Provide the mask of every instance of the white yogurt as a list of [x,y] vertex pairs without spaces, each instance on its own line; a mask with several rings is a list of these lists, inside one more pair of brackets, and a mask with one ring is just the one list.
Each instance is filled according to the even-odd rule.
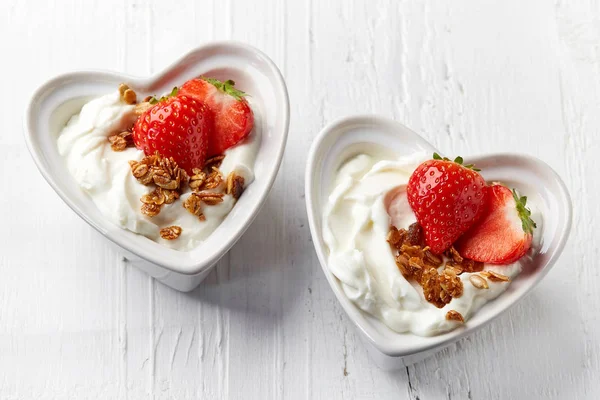
[[[323,212],[323,238],[329,251],[328,267],[339,280],[346,296],[364,311],[376,317],[394,331],[411,333],[423,336],[430,336],[449,331],[458,326],[458,322],[446,320],[446,314],[450,309],[460,312],[466,320],[487,302],[494,299],[507,289],[510,282],[488,282],[490,289],[477,289],[469,281],[470,272],[459,275],[464,287],[464,294],[440,309],[425,300],[422,288],[415,282],[409,282],[398,269],[393,252],[386,240],[391,222],[398,228],[406,228],[416,220],[405,196],[403,201],[395,201],[391,211],[393,218],[388,214],[386,195],[398,194],[402,196],[403,189],[414,169],[427,158],[425,154],[418,154],[413,157],[391,160],[382,154],[372,150],[369,155],[361,154],[347,161],[337,172],[334,186]],[[510,265],[502,266],[485,265],[483,269],[496,271],[512,278],[516,277],[522,269],[522,263],[518,261]]]
[[[232,196],[225,194],[223,202],[217,205],[205,207],[203,211],[207,221],[202,221],[183,208],[183,202],[191,194],[189,190],[183,193],[180,199],[171,204],[162,206],[160,214],[152,218],[142,215],[140,197],[151,191],[150,187],[142,185],[132,176],[128,160],[141,160],[144,156],[143,152],[135,148],[129,148],[121,152],[113,152],[107,139],[110,134],[123,131],[131,126],[135,120],[134,106],[123,103],[120,99],[119,91],[115,92],[95,99],[84,105],[79,114],[72,117],[60,134],[57,142],[59,153],[64,157],[69,171],[82,190],[88,194],[100,210],[110,221],[123,228],[146,237],[176,250],[189,251],[199,244],[213,232],[231,210],[235,202]],[[253,168],[260,141],[260,132],[255,128],[247,139],[225,152],[225,158],[220,167],[223,177],[234,171],[245,179],[245,186],[254,180]],[[160,228],[175,225],[182,227],[181,235],[178,239],[168,241],[161,238],[159,234]]]

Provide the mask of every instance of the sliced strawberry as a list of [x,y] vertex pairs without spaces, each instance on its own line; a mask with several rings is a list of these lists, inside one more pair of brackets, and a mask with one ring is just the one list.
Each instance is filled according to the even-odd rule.
[[214,115],[215,131],[209,142],[208,157],[218,155],[239,142],[247,136],[253,128],[254,118],[253,113],[248,103],[244,98],[246,94],[234,87],[235,82],[231,80],[223,82],[210,78],[191,79],[184,83],[179,90],[180,94],[187,95],[207,104]]
[[530,218],[531,212],[526,207],[526,196],[519,197],[516,191],[501,185],[497,184],[490,187],[488,205],[485,216],[463,235],[455,245],[461,255],[474,260],[494,264],[509,264],[519,259],[527,252],[531,245],[533,230],[536,226],[535,222]]
[[440,254],[449,248],[457,238],[469,229],[482,216],[487,198],[487,183],[472,165],[462,165],[463,159],[458,156],[454,161],[441,157],[435,152],[433,159],[426,161],[417,167],[409,179],[407,186],[408,201],[419,223],[424,230],[426,243],[434,253]]
[[159,100],[154,99],[154,106],[143,113],[134,124],[133,137],[136,147],[144,151],[146,155],[151,155],[157,152],[164,157],[173,157],[179,166],[191,174],[193,168],[203,168],[207,155],[209,136],[212,136],[213,124],[212,114],[207,106],[191,97],[184,95],[178,95],[174,97],[164,97]]

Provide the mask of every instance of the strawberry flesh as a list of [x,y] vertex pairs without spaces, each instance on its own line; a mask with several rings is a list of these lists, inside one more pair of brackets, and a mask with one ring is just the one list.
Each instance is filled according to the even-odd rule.
[[234,88],[235,83],[230,80],[223,82],[209,78],[200,78],[190,80],[184,83],[179,90],[180,94],[187,95],[207,104],[214,117],[214,133],[209,139],[208,157],[219,155],[245,138],[252,130],[254,122],[253,112],[245,98],[245,93]]
[[493,264],[509,264],[518,260],[528,251],[531,246],[533,229],[535,224],[530,217],[530,211],[525,208],[526,198],[519,198],[515,192],[504,186],[499,184],[489,187],[489,202],[485,216],[463,235],[455,245],[460,254],[465,257],[478,261]]
[[440,254],[452,246],[454,242],[476,222],[482,217],[487,199],[487,186],[485,181],[477,171],[468,166],[463,166],[460,156],[454,161],[440,158],[436,153],[433,160],[429,160],[418,166],[411,176],[407,186],[408,201],[419,223],[423,227],[426,243],[434,253]]
[[139,117],[134,126],[133,137],[136,147],[144,151],[145,155],[151,155],[157,152],[164,157],[172,157],[179,166],[191,174],[193,168],[203,168],[206,159],[208,147],[208,137],[212,135],[213,125],[212,115],[207,106],[190,97],[182,95],[162,99]]

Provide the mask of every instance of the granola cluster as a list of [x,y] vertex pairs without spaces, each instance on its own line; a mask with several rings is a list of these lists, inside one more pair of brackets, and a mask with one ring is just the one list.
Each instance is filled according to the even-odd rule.
[[184,184],[188,182],[189,177],[183,169],[179,168],[176,162],[171,157],[167,158],[157,153],[153,155],[144,157],[141,161],[135,161],[133,160],[129,162],[133,176],[141,183],[145,185],[153,183],[159,187],[168,190],[177,190],[183,187]]
[[[224,156],[220,155],[208,159],[203,169],[194,168],[192,177],[188,175],[184,169],[180,168],[171,157],[162,157],[158,152],[153,155],[144,157],[141,161],[129,161],[132,174],[141,184],[154,187],[154,190],[141,197],[141,212],[149,217],[153,217],[159,214],[163,204],[171,204],[179,199],[187,184],[192,192],[183,203],[183,207],[189,212],[197,216],[200,221],[204,221],[203,207],[217,205],[223,201],[225,194],[229,194],[237,200],[242,194],[244,187],[244,178],[232,173],[224,180],[219,168]],[[169,240],[176,239],[181,233],[181,227],[173,226],[162,229],[160,233],[163,238]]]
[[449,310],[446,314],[446,319],[450,321],[456,321],[462,323],[464,323],[464,319],[462,315],[463,314],[461,314],[455,310]]
[[[225,156],[220,155],[211,158],[206,162],[203,169],[195,168],[189,182],[189,186],[193,192],[186,200],[183,205],[189,212],[197,216],[201,220],[206,220],[202,212],[203,205],[212,206],[219,204],[223,201],[225,194],[232,195],[236,201],[240,197],[243,190],[244,179],[232,172],[227,178],[225,185],[224,179],[219,169],[221,163]],[[240,182],[241,188],[237,187],[237,191],[233,191],[231,181]]]
[[109,142],[113,151],[118,152],[125,150],[128,147],[134,147],[133,136],[132,131],[123,131],[123,132],[112,134],[107,138]]
[[[391,227],[388,236],[388,241],[392,247],[398,251],[396,262],[403,275],[408,279],[412,279],[422,286],[426,300],[440,309],[454,299],[463,295],[463,284],[458,275],[464,271],[463,264],[468,264],[466,268],[472,269],[476,267],[474,263],[466,263],[455,250],[450,262],[446,262],[444,258],[432,252],[424,243],[423,231],[419,223],[413,223],[407,230]],[[440,273],[440,267],[444,267]]]
[[170,227],[162,228],[160,231],[160,235],[163,239],[168,240],[172,240],[177,239],[180,235],[182,231],[182,228],[178,226],[168,226]]
[[[422,227],[418,223],[414,223],[409,226],[408,230],[395,228],[391,226],[387,238],[388,243],[398,252],[396,256],[396,264],[404,276],[409,280],[413,280],[422,286],[424,295],[427,301],[439,308],[443,307],[454,299],[462,296],[464,289],[463,284],[459,276],[463,273],[477,273],[470,276],[469,281],[475,287],[479,289],[489,289],[487,280],[496,282],[509,281],[509,277],[492,271],[483,271],[484,264],[461,256],[453,246],[442,255],[435,254],[425,245]],[[463,316],[455,310],[450,310],[445,317],[449,320],[464,322]]]
[[141,209],[142,213],[150,217],[158,215],[163,204],[171,204],[179,198],[185,186],[189,181],[189,177],[185,170],[179,167],[172,157],[163,157],[156,153],[154,155],[145,157],[140,161],[131,160],[129,163],[132,174],[141,184],[148,186],[155,186],[153,191],[141,197],[142,207]]

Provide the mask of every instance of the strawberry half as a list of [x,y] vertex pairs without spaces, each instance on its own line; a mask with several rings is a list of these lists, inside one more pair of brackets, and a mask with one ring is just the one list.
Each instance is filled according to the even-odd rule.
[[434,153],[433,160],[428,160],[418,166],[409,179],[407,187],[408,201],[419,223],[424,231],[426,243],[434,253],[441,254],[446,250],[465,232],[482,217],[487,199],[487,186],[484,179],[472,165],[462,166],[463,158],[457,157],[453,162]]
[[151,155],[157,152],[164,157],[173,157],[179,166],[191,174],[193,168],[202,168],[206,160],[209,136],[212,136],[213,124],[212,114],[207,106],[191,97],[184,95],[177,95],[175,88],[172,97],[164,97],[159,100],[154,99],[155,104],[141,115],[136,122],[133,129],[133,137],[136,147],[144,151],[145,155]]
[[231,80],[223,82],[210,78],[200,78],[190,80],[184,83],[179,90],[180,94],[187,95],[205,103],[214,114],[214,134],[210,137],[208,153],[209,157],[221,154],[226,150],[239,142],[247,136],[253,128],[254,118],[253,113],[248,103],[245,99],[246,94],[234,87],[235,82]]
[[496,184],[489,188],[489,203],[486,215],[461,237],[455,246],[462,256],[478,261],[494,264],[509,264],[516,261],[526,253],[531,246],[533,230],[537,226],[531,218],[531,212],[526,206],[527,197],[520,197],[515,190],[511,190],[503,185]]

